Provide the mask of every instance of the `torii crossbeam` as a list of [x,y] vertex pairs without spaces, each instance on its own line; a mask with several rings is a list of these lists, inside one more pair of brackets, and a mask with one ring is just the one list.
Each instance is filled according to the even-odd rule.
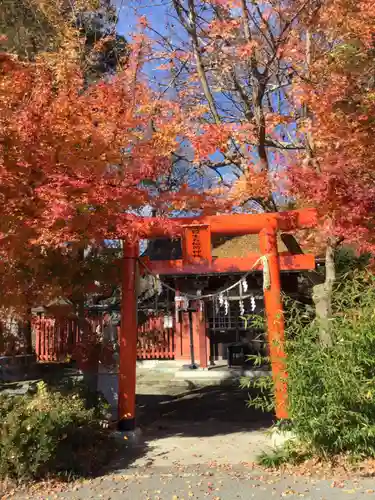
[[[260,255],[250,253],[246,258],[224,259],[213,259],[211,253],[211,234],[234,236],[258,233],[261,255],[267,256],[270,279],[270,286],[264,293],[269,349],[272,371],[275,386],[276,414],[277,418],[284,419],[288,417],[287,405],[286,370],[284,343],[284,323],[281,297],[280,270],[310,270],[315,268],[315,259],[313,255],[295,255],[277,252],[277,231],[291,231],[301,228],[315,227],[317,223],[317,215],[315,209],[306,209],[285,212],[261,214],[235,214],[173,219],[176,228],[174,235],[182,239],[183,260],[146,262],[153,272],[160,274],[201,274],[227,272],[247,272],[254,266]],[[135,397],[137,346],[137,308],[136,285],[137,263],[139,252],[139,242],[130,243],[124,240],[123,251],[123,275],[120,344],[119,388],[118,396],[119,430],[132,430],[135,426]],[[142,236],[146,239],[152,239],[167,235],[164,229],[147,224],[152,220],[145,218],[147,229]],[[262,270],[262,264],[258,263],[254,270]]]

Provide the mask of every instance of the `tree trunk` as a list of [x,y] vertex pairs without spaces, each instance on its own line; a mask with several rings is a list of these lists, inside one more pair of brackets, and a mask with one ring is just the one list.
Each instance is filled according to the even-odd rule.
[[98,377],[98,362],[97,349],[91,344],[95,343],[95,335],[93,334],[91,326],[85,316],[85,302],[86,296],[81,286],[82,284],[80,280],[82,279],[81,268],[83,268],[85,261],[85,247],[82,247],[77,250],[77,259],[80,264],[80,270],[76,277],[78,284],[78,288],[75,292],[74,297],[74,301],[76,310],[78,326],[80,331],[80,342],[84,345],[86,350],[85,357],[82,367],[84,383],[90,394],[94,395],[97,391]]
[[27,314],[25,320],[23,324],[23,331],[26,350],[26,354],[32,355],[34,349],[35,343],[33,340],[32,323],[32,312],[31,308],[27,308]]
[[[339,243],[330,237],[327,242],[325,260],[325,279],[323,283],[314,284],[312,298],[315,306],[316,320],[319,325],[319,341],[322,346],[329,347],[333,346],[333,340],[330,321],[332,316],[332,301],[333,287],[336,277],[334,257],[336,245]],[[303,116],[307,124],[306,143],[306,156],[304,161],[304,165],[314,167],[316,171],[320,172],[320,166],[315,156],[315,147],[312,129],[312,117],[307,105],[303,105]],[[308,81],[311,78],[310,69],[312,63],[313,45],[312,32],[308,29],[306,33],[306,54],[305,52],[307,70],[305,76]]]
[[332,301],[333,287],[335,282],[336,276],[334,257],[335,251],[337,244],[330,239],[327,243],[325,261],[325,279],[324,283],[315,285],[313,288],[313,300],[315,305],[316,319],[319,324],[319,339],[322,346],[327,347],[331,347],[333,344],[333,339],[330,321],[332,316]]

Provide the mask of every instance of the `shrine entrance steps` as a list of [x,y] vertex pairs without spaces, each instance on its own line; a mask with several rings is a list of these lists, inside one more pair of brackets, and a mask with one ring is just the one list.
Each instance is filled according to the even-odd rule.
[[174,384],[182,383],[184,385],[191,386],[191,384],[199,385],[226,384],[238,383],[239,379],[244,376],[250,378],[267,375],[271,375],[271,373],[267,368],[263,369],[249,369],[249,367],[243,367],[229,368],[226,361],[216,361],[214,366],[206,368],[190,369],[188,361],[141,361],[137,362],[137,378],[142,377],[147,378],[152,384],[151,380],[157,381],[158,377],[162,379],[162,374],[170,374]]

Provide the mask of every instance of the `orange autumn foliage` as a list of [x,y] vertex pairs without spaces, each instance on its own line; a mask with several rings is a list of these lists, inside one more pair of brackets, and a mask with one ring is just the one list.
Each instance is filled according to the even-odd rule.
[[[100,240],[138,231],[133,216],[124,214],[128,210],[144,206],[152,200],[150,194],[141,181],[155,178],[169,168],[171,154],[176,147],[175,136],[162,134],[163,125],[168,118],[149,105],[152,95],[144,84],[135,81],[132,70],[124,71],[105,82],[101,82],[85,89],[79,68],[71,67],[64,80],[56,84],[52,71],[44,64],[22,64],[5,54],[0,57],[1,88],[0,121],[2,145],[0,151],[2,216],[0,226],[3,245],[15,238],[42,244],[57,244],[84,238]],[[151,119],[156,125],[158,134],[149,133]]]
[[[300,26],[300,32],[308,31],[313,34],[308,75],[305,70],[294,82],[295,105],[302,104],[309,110],[310,119],[300,120],[300,132],[306,136],[310,135],[312,142],[312,158],[308,161],[304,158],[290,166],[288,173],[291,192],[300,202],[316,206],[320,212],[322,235],[333,236],[355,245],[360,250],[373,250],[375,246],[373,231],[374,224],[375,170],[375,150],[373,138],[375,130],[374,45],[373,29],[375,24],[375,6],[373,2],[362,0],[354,3],[343,0],[323,1],[320,9]],[[294,64],[306,67],[305,54],[301,51]]]
[[[67,42],[58,53],[43,55],[34,62],[22,62],[10,54],[0,53],[0,281],[3,292],[0,307],[21,310],[63,294],[71,294],[71,281],[80,279],[70,253],[72,248],[99,245],[106,239],[141,237],[144,224],[135,214],[146,206],[158,209],[160,213],[169,213],[174,203],[188,207],[191,193],[166,193],[158,198],[155,193],[155,184],[160,177],[167,176],[172,168],[171,156],[177,146],[178,119],[174,120],[175,105],[156,98],[140,75],[142,63],[142,41],[135,39],[127,65],[115,75],[88,86],[85,82],[74,42],[67,36]],[[153,223],[173,230],[167,219],[159,216]],[[75,282],[74,287],[86,286]]]

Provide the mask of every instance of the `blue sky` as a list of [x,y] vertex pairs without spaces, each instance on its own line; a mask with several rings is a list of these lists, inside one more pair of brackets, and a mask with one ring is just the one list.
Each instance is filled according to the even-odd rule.
[[115,3],[118,10],[119,17],[118,26],[118,30],[120,34],[127,35],[136,29],[137,18],[141,15],[145,15],[150,20],[151,24],[161,31],[165,31],[164,28],[166,16],[166,4],[165,0],[150,0],[146,1],[128,0],[115,0]]
[[[170,31],[166,27],[168,18],[167,9],[172,3],[167,0],[115,0],[118,11],[119,18],[118,25],[118,31],[125,36],[129,36],[137,27],[137,20],[140,15],[145,15],[154,29],[165,35],[170,35]],[[157,83],[164,80],[169,81],[170,73],[156,70],[154,65],[150,64],[144,68],[147,75]],[[225,167],[221,169],[221,173],[226,182],[231,182],[235,179],[231,167]],[[273,152],[269,156],[272,170],[280,168],[280,165],[275,161]],[[219,153],[210,158],[214,161],[220,160],[220,155]],[[221,93],[217,98],[226,100]],[[257,161],[257,156],[254,152],[253,156],[255,161]],[[277,193],[274,194],[278,197]]]
[[[149,21],[151,26],[160,33],[164,35],[170,35],[170,33],[166,28],[166,24],[168,19],[167,12],[167,6],[171,3],[166,0],[145,0],[141,1],[133,0],[116,0],[116,4],[119,18],[118,23],[118,32],[124,36],[128,36],[137,29],[137,21],[140,15],[146,16]],[[149,64],[144,69],[147,75],[156,82],[161,82],[164,76],[167,82],[170,78],[170,73],[155,69],[155,65]],[[230,167],[226,167],[221,170],[222,175],[226,182],[231,182],[234,178],[232,171]],[[214,162],[220,159],[220,155],[215,155],[211,158]],[[208,179],[209,182],[216,178],[215,174],[212,174],[212,179]],[[211,172],[208,172],[208,177],[210,177]],[[157,67],[160,63],[159,61],[156,65]]]

